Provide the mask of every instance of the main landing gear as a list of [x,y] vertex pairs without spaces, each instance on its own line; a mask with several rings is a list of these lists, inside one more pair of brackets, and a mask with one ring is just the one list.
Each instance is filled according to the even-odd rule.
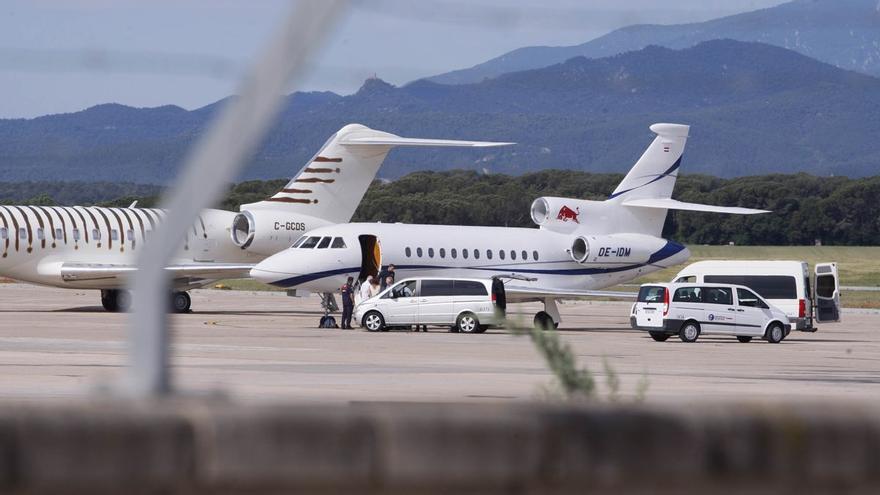
[[544,300],[544,310],[537,313],[534,318],[534,326],[536,329],[547,330],[553,330],[557,329],[561,320],[556,301],[557,300],[549,298]]
[[[101,299],[102,305],[107,312],[126,312],[131,309],[132,301],[131,292],[127,290],[115,289],[101,290]],[[191,309],[191,298],[187,291],[176,291],[171,294],[171,311],[175,313],[188,313]]]

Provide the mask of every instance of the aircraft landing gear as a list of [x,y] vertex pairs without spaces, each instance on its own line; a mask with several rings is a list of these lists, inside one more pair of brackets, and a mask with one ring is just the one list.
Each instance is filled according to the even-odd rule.
[[181,291],[177,291],[172,293],[171,300],[171,308],[172,312],[177,313],[187,313],[191,312],[191,298],[188,292]]
[[132,298],[130,292],[126,290],[114,289],[108,290],[101,290],[101,297],[102,305],[107,312],[127,312],[131,307]]
[[334,317],[329,314],[332,312],[338,311],[338,304],[336,303],[334,294],[329,292],[319,294],[321,301],[321,306],[324,311],[324,313],[319,322],[319,328],[337,328],[338,326]]
[[534,318],[534,325],[536,329],[547,330],[553,330],[558,328],[561,319],[555,299],[548,298],[544,300],[544,310],[537,313]]

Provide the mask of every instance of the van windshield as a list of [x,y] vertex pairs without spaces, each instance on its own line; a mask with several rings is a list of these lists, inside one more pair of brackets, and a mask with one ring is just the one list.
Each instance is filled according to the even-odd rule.
[[640,288],[638,296],[638,302],[649,302],[647,303],[664,302],[666,287],[656,286],[645,286]]
[[796,284],[796,278],[793,276],[769,275],[706,275],[703,282],[710,283],[718,283],[740,285],[748,287],[764,298],[767,299],[798,299]]

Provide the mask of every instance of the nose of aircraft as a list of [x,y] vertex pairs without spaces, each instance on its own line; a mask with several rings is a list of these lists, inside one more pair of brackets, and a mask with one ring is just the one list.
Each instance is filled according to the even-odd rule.
[[288,252],[282,252],[265,259],[252,268],[249,273],[250,277],[260,282],[272,285],[282,285],[283,281],[296,277],[298,274],[292,269],[293,267],[287,262]]

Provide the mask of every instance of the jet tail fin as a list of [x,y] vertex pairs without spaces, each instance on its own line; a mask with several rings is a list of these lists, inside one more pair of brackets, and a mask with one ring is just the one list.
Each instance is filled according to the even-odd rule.
[[392,148],[402,146],[472,147],[478,148],[508,145],[512,143],[405,138],[389,133],[372,129],[359,124],[348,124],[332,136],[298,173],[279,192],[261,202],[241,206],[242,209],[267,208],[299,213],[333,223],[342,223],[350,221],[363,196],[374,179],[379,168]]

